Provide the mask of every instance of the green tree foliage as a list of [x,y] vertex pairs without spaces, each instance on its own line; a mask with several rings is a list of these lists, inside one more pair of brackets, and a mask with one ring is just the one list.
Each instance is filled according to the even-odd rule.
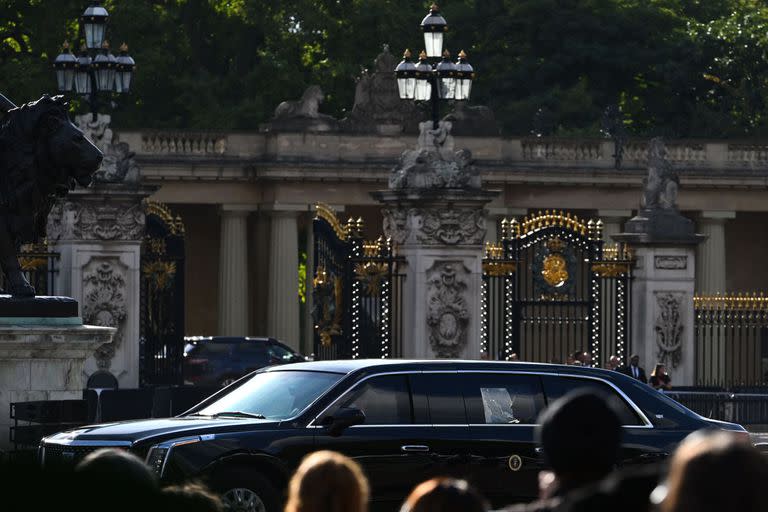
[[[768,14],[763,0],[443,0],[442,11],[450,25],[445,44],[455,54],[465,48],[478,72],[472,102],[492,106],[506,134],[529,134],[535,112],[542,107],[551,113],[553,134],[598,134],[602,109],[611,104],[621,105],[630,134],[665,134],[673,136],[739,136],[765,133],[768,26]],[[118,99],[114,121],[118,128],[253,130],[268,120],[278,102],[299,97],[308,84],[319,84],[327,95],[322,111],[341,117],[353,103],[354,80],[387,42],[396,54],[407,47],[417,51],[423,45],[418,26],[430,3],[402,0],[113,0],[104,2],[112,17],[108,35],[116,47],[125,40],[137,62],[133,94]],[[77,40],[77,18],[87,2],[83,0],[0,0],[0,91],[20,103],[56,89],[51,65],[64,39]]]

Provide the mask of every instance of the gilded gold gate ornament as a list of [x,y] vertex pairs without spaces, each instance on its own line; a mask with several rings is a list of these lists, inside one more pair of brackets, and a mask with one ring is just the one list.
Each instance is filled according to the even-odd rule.
[[341,323],[343,312],[343,284],[340,277],[329,275],[323,266],[318,266],[313,281],[313,304],[312,316],[315,329],[318,333],[322,346],[331,346],[333,336],[341,334]]
[[380,291],[382,281],[386,278],[389,268],[387,263],[366,262],[356,264],[354,270],[356,279],[365,284],[364,294],[368,296],[377,296]]
[[552,287],[557,288],[561,287],[567,282],[570,277],[567,268],[567,263],[562,254],[557,253],[547,255],[543,262],[543,268],[541,273],[547,283]]

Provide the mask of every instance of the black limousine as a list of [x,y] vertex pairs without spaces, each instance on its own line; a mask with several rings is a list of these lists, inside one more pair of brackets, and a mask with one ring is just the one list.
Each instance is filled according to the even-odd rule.
[[533,438],[537,415],[552,401],[576,388],[589,388],[605,395],[619,408],[624,427],[623,464],[649,463],[666,457],[686,435],[701,428],[715,428],[747,433],[740,425],[705,419],[655,390],[620,373],[583,367],[527,363],[468,361],[349,360],[290,364],[266,368],[247,375],[176,418],[122,422],[84,427],[43,438],[38,452],[44,466],[71,465],[90,452],[102,447],[120,447],[138,454],[166,483],[201,478],[220,494],[231,509],[279,512],[289,476],[307,453],[321,449],[333,449],[359,460],[371,483],[372,505],[397,506],[415,484],[434,476],[443,475],[467,478],[496,504],[530,500],[537,496],[537,475],[544,465]]

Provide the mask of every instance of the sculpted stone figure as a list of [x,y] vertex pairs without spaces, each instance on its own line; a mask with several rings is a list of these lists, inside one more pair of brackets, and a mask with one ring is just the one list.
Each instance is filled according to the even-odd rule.
[[666,159],[667,154],[663,138],[658,137],[651,140],[649,144],[648,175],[644,182],[644,192],[640,207],[647,209],[661,208],[671,210],[677,210],[677,198],[679,183],[679,177],[670,164]]
[[324,99],[324,95],[320,87],[316,85],[312,85],[305,90],[300,100],[292,101],[284,101],[279,104],[274,113],[274,119],[284,119],[298,117],[316,118],[319,117],[319,106]]
[[34,296],[35,291],[22,274],[17,257],[20,245],[35,242],[46,235],[47,217],[57,198],[65,196],[74,185],[88,186],[101,163],[102,153],[71,121],[68,114],[68,105],[61,96],[52,97],[45,95],[38,100],[8,111],[0,123],[0,266],[5,275],[6,293],[16,296]]
[[270,124],[270,129],[286,131],[335,131],[338,127],[338,121],[332,117],[319,112],[319,107],[325,97],[319,85],[312,85],[306,89],[300,100],[284,101],[279,104],[275,110],[273,118]]
[[481,189],[480,173],[472,163],[471,151],[465,149],[454,152],[454,140],[451,134],[452,122],[441,121],[435,130],[431,121],[419,123],[420,133],[417,149],[404,151],[397,165],[390,174],[389,189]]

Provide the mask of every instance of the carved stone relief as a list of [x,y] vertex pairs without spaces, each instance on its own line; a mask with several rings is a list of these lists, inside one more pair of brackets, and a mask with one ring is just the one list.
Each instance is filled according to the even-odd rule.
[[466,149],[456,151],[453,136],[451,135],[452,125],[451,121],[441,121],[435,130],[430,120],[419,124],[420,133],[417,149],[403,151],[396,167],[391,171],[388,184],[390,190],[476,189],[481,189],[481,178],[470,151]]
[[383,209],[383,226],[385,234],[397,244],[410,243],[417,243],[423,245],[478,245],[483,243],[486,231],[484,210],[480,208],[427,209],[412,208],[408,209]]
[[100,168],[94,175],[94,182],[111,183],[130,183],[137,184],[140,180],[140,169],[134,158],[135,153],[131,151],[128,144],[119,142],[115,137],[110,127],[111,116],[106,114],[98,114],[94,121],[91,114],[84,114],[75,117],[75,122],[84,134],[88,138],[101,150],[104,156]]
[[427,323],[431,348],[438,358],[459,358],[467,342],[467,332],[470,322],[471,316],[466,295],[468,286],[467,278],[471,272],[459,261],[436,261],[426,274],[427,280]]
[[122,344],[124,327],[127,314],[126,291],[126,269],[117,258],[93,258],[83,269],[83,320],[85,324],[116,328],[117,330],[112,343],[99,347],[94,353],[99,369],[104,370],[109,369],[113,357]]
[[67,201],[55,205],[48,219],[47,231],[49,240],[54,241],[63,240],[141,240],[145,229],[145,212],[142,204],[137,202],[123,203],[119,202],[101,203],[75,202]]
[[656,255],[654,259],[655,269],[674,270],[683,270],[687,268],[687,256],[660,256]]
[[681,310],[684,294],[683,292],[655,292],[656,304],[656,317],[655,328],[657,348],[657,360],[661,363],[676,368],[680,365],[682,358],[683,331],[684,327],[681,315]]

